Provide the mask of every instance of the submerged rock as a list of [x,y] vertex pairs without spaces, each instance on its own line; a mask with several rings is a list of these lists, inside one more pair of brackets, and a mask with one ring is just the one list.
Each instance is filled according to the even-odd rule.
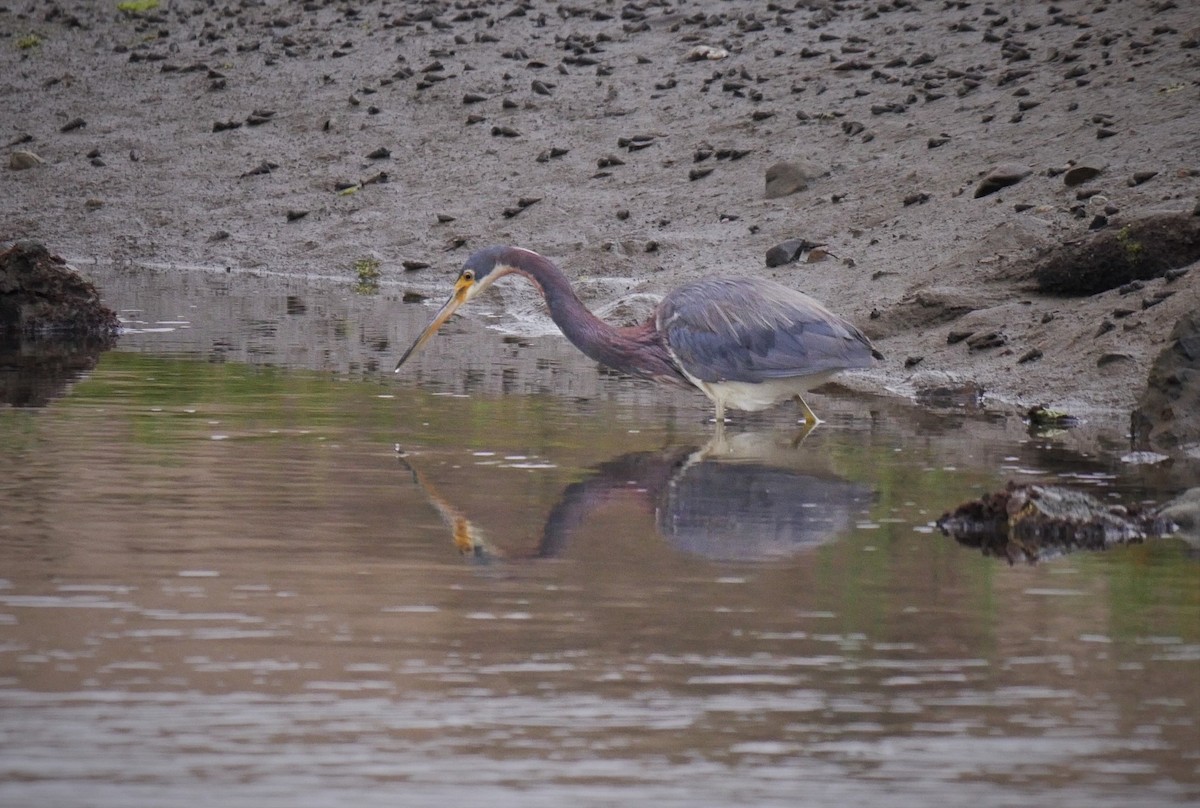
[[1011,563],[1021,560],[1031,562],[1076,550],[1104,550],[1114,546],[1140,542],[1174,532],[1175,526],[1168,518],[1139,508],[1104,503],[1088,494],[1065,487],[1010,483],[1006,489],[963,504],[942,516],[936,523],[942,532],[964,545],[978,548],[986,555],[1004,558]]
[[114,337],[120,325],[116,314],[101,303],[96,287],[81,276],[60,257],[51,255],[45,246],[35,241],[19,241],[0,253],[0,337],[63,335],[102,337]]

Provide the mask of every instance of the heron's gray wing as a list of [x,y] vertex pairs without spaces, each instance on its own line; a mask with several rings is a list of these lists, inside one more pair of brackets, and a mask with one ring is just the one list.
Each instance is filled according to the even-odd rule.
[[768,379],[792,377],[871,365],[873,349],[868,339],[853,325],[824,308],[820,303],[801,293],[763,278],[725,278],[696,281],[671,292],[661,303],[657,313],[658,328],[679,364],[688,374],[704,381],[761,382]]

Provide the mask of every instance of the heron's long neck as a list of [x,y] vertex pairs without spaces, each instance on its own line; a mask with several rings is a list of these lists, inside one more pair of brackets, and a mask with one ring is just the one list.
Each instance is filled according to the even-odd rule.
[[567,338],[587,356],[609,367],[639,375],[661,375],[663,371],[657,357],[650,356],[644,343],[633,330],[616,328],[597,317],[583,304],[560,269],[550,260],[531,252],[521,251],[519,260],[513,264],[540,288],[552,319]]
[[524,253],[517,269],[524,274],[540,288],[551,317],[562,332],[576,347],[597,361],[606,362],[599,354],[605,353],[605,348],[619,338],[618,330],[595,315],[586,307],[573,290],[567,278],[555,264],[542,256],[532,253]]

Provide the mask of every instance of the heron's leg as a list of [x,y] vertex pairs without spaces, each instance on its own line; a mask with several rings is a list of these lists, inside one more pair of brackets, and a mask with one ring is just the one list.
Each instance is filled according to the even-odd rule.
[[718,399],[714,399],[715,407],[715,421],[719,429],[724,427],[725,420],[725,407],[724,402]]
[[811,427],[822,422],[812,411],[801,395],[796,395],[795,398],[801,408],[803,415],[803,420],[806,426]]

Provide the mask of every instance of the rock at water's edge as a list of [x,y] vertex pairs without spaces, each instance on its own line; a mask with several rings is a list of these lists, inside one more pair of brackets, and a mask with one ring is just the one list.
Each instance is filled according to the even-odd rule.
[[0,336],[40,336],[54,334],[68,334],[80,336],[114,336],[120,326],[117,314],[101,303],[99,293],[93,284],[82,277],[60,257],[50,254],[45,246],[35,241],[22,240],[0,253]]

